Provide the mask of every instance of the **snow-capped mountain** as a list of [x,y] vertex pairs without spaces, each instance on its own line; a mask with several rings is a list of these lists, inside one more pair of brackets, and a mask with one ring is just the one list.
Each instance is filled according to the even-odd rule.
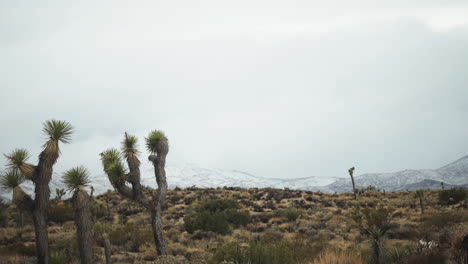
[[[455,187],[468,184],[468,156],[465,156],[447,165],[435,170],[426,169],[418,170],[406,170],[390,173],[369,173],[356,176],[355,180],[357,187],[366,187],[370,185],[374,186],[382,190],[390,191],[424,189],[429,187],[429,185],[433,188],[440,188],[440,182],[444,182],[447,187]],[[337,192],[352,192],[352,187],[351,180],[348,178],[342,178],[329,185],[325,186],[324,191]],[[432,185],[428,183],[432,181]],[[437,181],[437,185],[433,184]]]
[[[166,171],[169,188],[181,187],[182,188],[196,186],[201,188],[222,187],[265,188],[269,187],[281,189],[285,188],[329,192],[352,192],[352,186],[349,178],[340,178],[336,179],[323,177],[312,177],[285,179],[260,177],[238,170],[212,169],[199,167],[193,164],[187,164],[183,166],[167,166]],[[454,162],[435,170],[426,169],[418,170],[407,170],[390,173],[366,173],[355,177],[356,185],[360,187],[374,186],[382,190],[391,191],[440,188],[440,182],[444,182],[447,189],[459,186],[468,186],[468,155]],[[141,179],[144,186],[157,187],[153,170],[150,164],[142,164],[142,172]],[[92,177],[92,184],[97,194],[102,193],[112,188],[105,174]],[[55,188],[64,188],[59,175],[55,174],[50,182],[51,196],[55,197]],[[33,185],[27,181],[22,186],[25,191],[33,196]],[[2,193],[0,196],[8,200],[11,198],[11,193]]]

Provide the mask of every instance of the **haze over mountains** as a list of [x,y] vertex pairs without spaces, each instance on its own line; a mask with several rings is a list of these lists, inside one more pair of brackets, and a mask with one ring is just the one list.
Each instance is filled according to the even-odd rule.
[[[229,170],[202,168],[192,164],[187,164],[182,167],[169,166],[166,168],[169,188],[181,187],[182,188],[194,186],[202,188],[218,187],[267,188],[284,188],[330,192],[351,192],[352,186],[349,177],[340,178],[312,177],[286,179],[260,177],[238,170]],[[391,191],[426,189],[436,189],[441,187],[440,183],[444,182],[446,188],[463,187],[468,187],[468,155],[436,170],[426,169],[414,169],[388,173],[366,173],[355,177],[357,187],[364,188],[371,185],[382,190]],[[104,174],[92,178],[92,183],[96,193],[102,193],[112,188],[106,176]],[[153,169],[147,164],[142,164],[142,185],[156,187]],[[52,197],[54,197],[55,188],[64,188],[59,175],[55,174],[50,184]],[[33,194],[33,185],[26,181],[22,186],[28,193]],[[9,201],[11,197],[11,193],[3,193],[0,195]]]

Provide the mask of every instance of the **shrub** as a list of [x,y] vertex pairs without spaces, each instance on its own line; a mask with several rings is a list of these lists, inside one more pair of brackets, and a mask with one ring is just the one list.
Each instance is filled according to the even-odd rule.
[[50,255],[50,263],[53,264],[65,264],[70,263],[70,261],[67,256],[65,252],[63,251],[52,251]]
[[190,216],[186,216],[184,219],[184,226],[187,231],[191,234],[197,230],[201,230],[210,231],[221,234],[226,234],[230,233],[230,228],[225,213],[221,212],[212,213],[208,212],[201,212]]
[[453,188],[455,189],[441,190],[439,193],[439,201],[441,204],[448,205],[455,204],[466,199],[468,195],[468,191],[466,189],[462,188]]
[[72,207],[67,203],[59,203],[55,204],[51,204],[48,209],[48,219],[53,222],[60,224],[62,224],[65,222],[74,220],[74,211]]
[[238,210],[233,209],[229,209],[225,211],[227,221],[232,224],[236,227],[243,226],[247,225],[251,220],[250,215],[248,211],[244,211],[242,212]]
[[280,216],[286,218],[289,222],[293,222],[301,215],[301,211],[295,208],[287,208],[285,209],[278,209],[276,212],[276,216]]
[[239,207],[237,201],[230,199],[216,199],[212,200],[209,200],[202,203],[195,210],[195,212],[184,217],[184,227],[187,232],[192,233],[197,230],[211,231],[220,234],[227,234],[231,232],[231,226],[238,227],[250,223],[250,216],[248,212],[242,212],[238,210]]
[[318,242],[310,239],[311,238],[300,237],[290,240],[274,239],[267,235],[259,240],[250,241],[247,246],[241,246],[237,243],[233,242],[225,244],[216,249],[211,260],[212,263],[231,262],[238,264],[248,263],[255,264],[282,264],[303,263],[310,260],[320,252],[325,246],[322,242]]
[[228,199],[215,199],[213,200],[208,200],[204,202],[198,207],[198,211],[201,212],[206,211],[214,213],[215,212],[223,211],[227,209],[239,209],[238,204],[236,200]]
[[21,242],[15,242],[17,243],[8,244],[10,245],[0,247],[0,256],[3,255],[16,255],[14,254],[29,256],[36,256],[36,248],[34,244],[27,245]]
[[423,224],[423,228],[425,229],[433,227],[434,228],[438,229],[458,223],[462,222],[467,219],[466,218],[463,214],[456,212],[441,212],[430,215],[426,218]]
[[125,246],[129,251],[134,252],[138,252],[141,245],[152,240],[151,232],[139,228],[133,224],[129,223],[122,226],[119,226],[111,231],[109,234],[110,240],[112,244],[120,246]]
[[310,263],[313,264],[364,264],[365,262],[359,257],[355,255],[350,253],[338,252],[328,250],[323,253],[322,253],[318,259]]

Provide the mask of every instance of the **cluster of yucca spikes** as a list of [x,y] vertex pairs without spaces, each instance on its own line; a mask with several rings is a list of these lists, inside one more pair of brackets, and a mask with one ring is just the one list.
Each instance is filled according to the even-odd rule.
[[[38,258],[38,263],[50,263],[47,227],[46,219],[50,193],[49,184],[52,176],[53,166],[56,162],[60,154],[59,143],[69,143],[74,130],[69,122],[57,120],[49,120],[43,123],[43,133],[48,137],[39,156],[39,161],[36,166],[28,162],[30,156],[27,150],[19,148],[14,150],[10,153],[5,155],[7,162],[7,169],[0,179],[0,187],[4,190],[9,190],[13,191],[13,201],[20,210],[31,212],[33,217],[36,239],[36,247]],[[23,190],[20,185],[25,179],[30,180],[35,184],[35,196],[34,200],[27,194]]]
[[[163,235],[161,214],[162,216],[162,208],[167,190],[167,184],[165,170],[165,162],[166,156],[169,150],[168,141],[164,133],[158,130],[152,130],[146,139],[146,146],[151,155],[148,158],[153,164],[155,171],[155,175],[158,186],[157,194],[148,199],[145,195],[140,180],[140,164],[137,137],[125,133],[124,139],[121,143],[121,151],[114,148],[108,149],[101,153],[101,159],[104,171],[108,176],[110,182],[117,191],[123,196],[137,202],[148,210],[151,214],[153,233],[156,249],[158,254],[162,255],[166,254],[166,244]],[[127,169],[124,164],[123,159],[125,159],[127,164]],[[129,183],[131,187],[125,184]]]

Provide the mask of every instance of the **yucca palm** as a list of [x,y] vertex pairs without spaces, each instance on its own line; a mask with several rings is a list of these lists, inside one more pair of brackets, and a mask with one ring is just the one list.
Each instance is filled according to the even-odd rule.
[[[101,153],[101,159],[104,170],[108,177],[111,183],[118,192],[125,197],[135,201],[150,211],[153,233],[157,252],[161,255],[166,255],[166,245],[163,234],[162,221],[161,216],[167,189],[167,185],[165,169],[165,162],[167,154],[169,150],[167,138],[162,131],[153,130],[146,139],[146,144],[147,148],[151,154],[148,158],[153,164],[155,171],[155,176],[158,187],[157,194],[152,196],[151,201],[146,197],[140,182],[140,162],[138,158],[139,152],[137,148],[138,141],[136,137],[125,133],[122,143],[122,154],[115,149],[109,149]],[[123,156],[126,160],[129,172],[127,173],[122,161]],[[131,184],[131,188],[124,184],[127,182]]]
[[421,190],[417,190],[415,194],[415,197],[419,199],[421,211],[421,214],[424,214],[424,203],[425,191],[420,189]]
[[93,246],[93,227],[91,210],[90,206],[92,198],[84,188],[90,183],[88,170],[84,167],[80,166],[71,169],[65,172],[62,177],[67,190],[73,192],[72,201],[75,212],[75,222],[77,229],[77,237],[79,248],[81,263],[84,264],[88,264],[93,263],[92,244]]
[[43,123],[43,131],[48,138],[44,145],[44,147],[39,156],[39,160],[36,166],[27,162],[29,156],[28,151],[24,149],[16,149],[9,154],[4,155],[7,159],[7,167],[11,170],[17,170],[24,178],[32,181],[34,185],[35,196],[34,200],[28,195],[18,186],[13,189],[13,193],[14,199],[22,199],[14,203],[20,203],[29,207],[28,211],[32,211],[33,220],[35,229],[37,256],[38,254],[38,263],[50,263],[47,228],[47,210],[50,197],[50,192],[49,183],[51,179],[53,171],[53,166],[56,162],[60,154],[59,143],[70,143],[73,132],[73,128],[70,123],[65,121],[53,120],[48,120]]
[[353,167],[349,169],[348,172],[350,176],[352,181],[352,185],[353,189],[354,199],[357,199],[357,191],[355,186],[354,175],[353,177],[354,173],[355,167]]

